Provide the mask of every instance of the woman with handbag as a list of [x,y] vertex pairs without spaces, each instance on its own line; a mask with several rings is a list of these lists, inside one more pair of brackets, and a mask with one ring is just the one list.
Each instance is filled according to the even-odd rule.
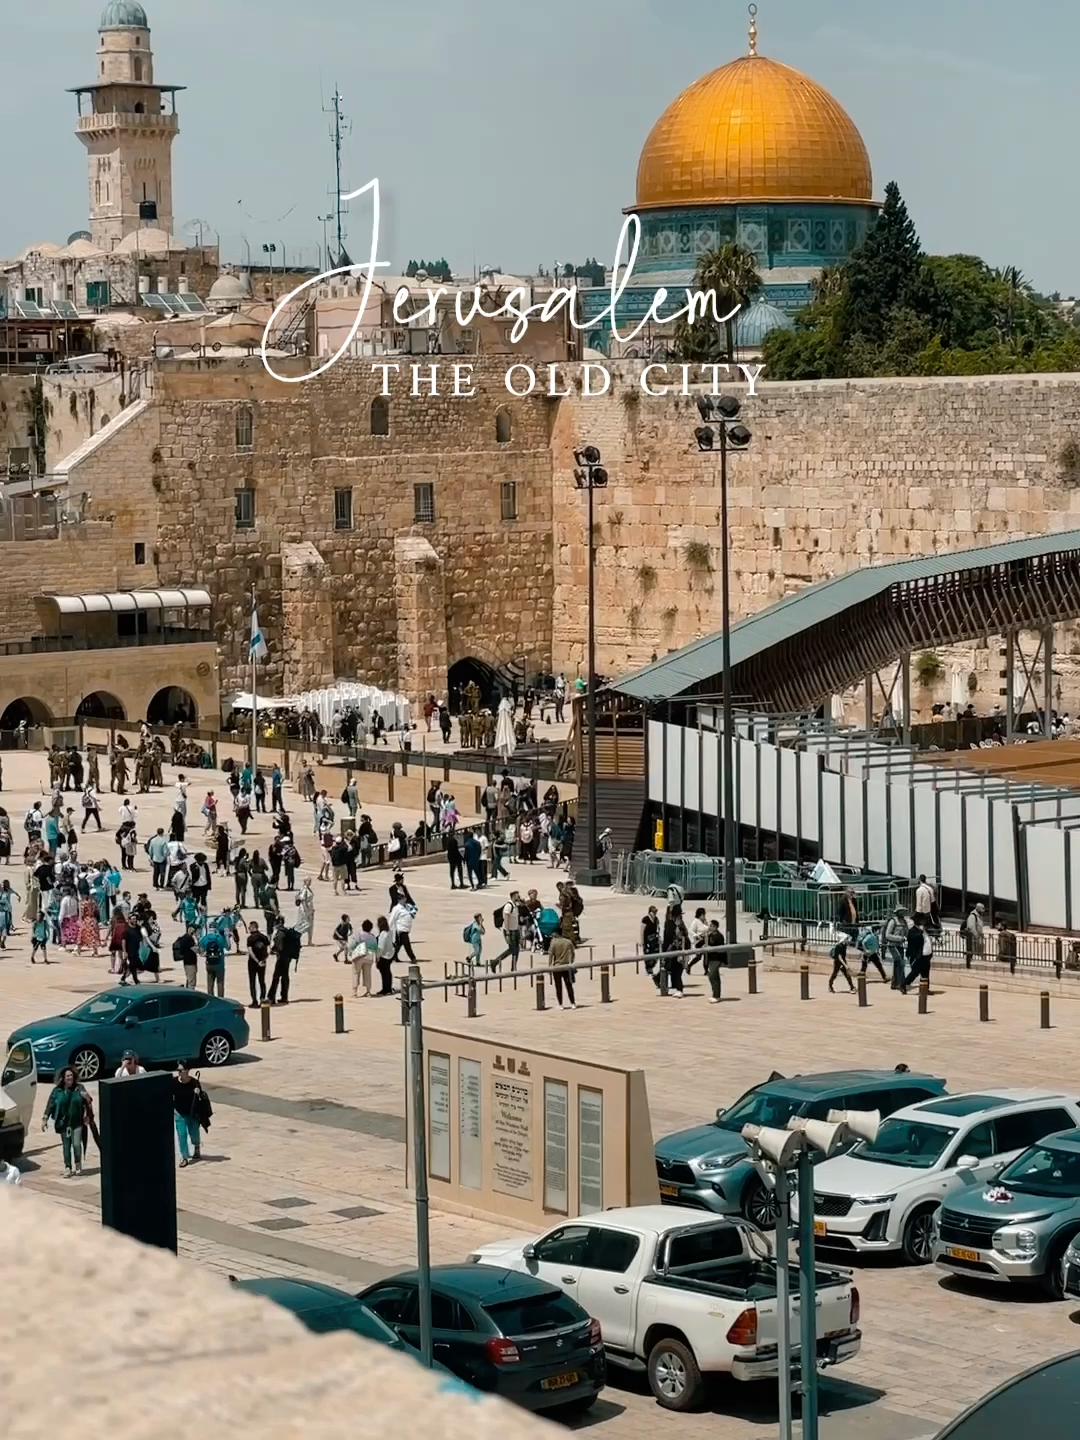
[[178,1065],[172,1088],[175,1127],[180,1151],[179,1168],[186,1168],[188,1164],[201,1158],[201,1128],[209,1128],[209,1101],[201,1087],[198,1075],[193,1073],[186,1062],[180,1061]]

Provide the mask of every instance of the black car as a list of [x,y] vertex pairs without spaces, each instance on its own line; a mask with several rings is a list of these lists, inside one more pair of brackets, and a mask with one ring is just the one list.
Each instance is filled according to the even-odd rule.
[[[583,1412],[592,1406],[605,1383],[606,1367],[600,1327],[579,1304],[553,1285],[528,1275],[496,1267],[464,1265],[432,1267],[432,1320],[434,1359],[477,1390],[494,1393],[531,1411],[558,1410]],[[411,1346],[419,1347],[418,1274],[414,1270],[379,1282],[355,1296]]]
[[1009,1380],[975,1403],[938,1433],[935,1440],[1012,1440],[1029,1433],[1041,1440],[1074,1440],[1080,1430],[1080,1352],[1071,1352],[1044,1362]]

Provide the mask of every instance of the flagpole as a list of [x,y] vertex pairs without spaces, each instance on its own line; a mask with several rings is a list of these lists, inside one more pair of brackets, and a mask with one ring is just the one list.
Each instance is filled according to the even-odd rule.
[[[251,684],[252,706],[251,749],[250,767],[253,785],[257,764],[258,739],[257,734],[258,721],[257,716],[257,656],[255,646],[251,644]],[[255,587],[253,583],[252,588],[252,616],[254,617],[256,609]]]

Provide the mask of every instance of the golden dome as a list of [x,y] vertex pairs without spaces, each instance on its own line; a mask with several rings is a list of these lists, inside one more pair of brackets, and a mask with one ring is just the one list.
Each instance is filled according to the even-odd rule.
[[636,209],[759,201],[871,202],[872,176],[868,153],[856,126],[840,104],[812,79],[787,66],[752,52],[713,71],[685,90],[668,108],[652,130],[639,159]]

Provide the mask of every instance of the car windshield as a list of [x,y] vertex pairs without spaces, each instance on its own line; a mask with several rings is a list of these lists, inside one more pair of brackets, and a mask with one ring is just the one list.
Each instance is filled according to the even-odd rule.
[[1043,1146],[1038,1146],[1028,1150],[1002,1172],[998,1183],[1015,1191],[1047,1197],[1080,1198],[1080,1152]]
[[941,1156],[956,1132],[953,1128],[912,1120],[888,1119],[882,1124],[874,1141],[865,1141],[856,1146],[851,1153],[854,1157],[878,1163],[917,1168],[931,1168]]
[[798,1113],[805,1102],[805,1097],[779,1091],[771,1086],[760,1086],[748,1092],[729,1109],[719,1112],[714,1123],[718,1128],[739,1133],[746,1124],[753,1124],[765,1127],[784,1128],[788,1120]]
[[133,1003],[131,997],[111,994],[100,994],[69,1012],[67,1017],[79,1021],[102,1024],[112,1022]]

